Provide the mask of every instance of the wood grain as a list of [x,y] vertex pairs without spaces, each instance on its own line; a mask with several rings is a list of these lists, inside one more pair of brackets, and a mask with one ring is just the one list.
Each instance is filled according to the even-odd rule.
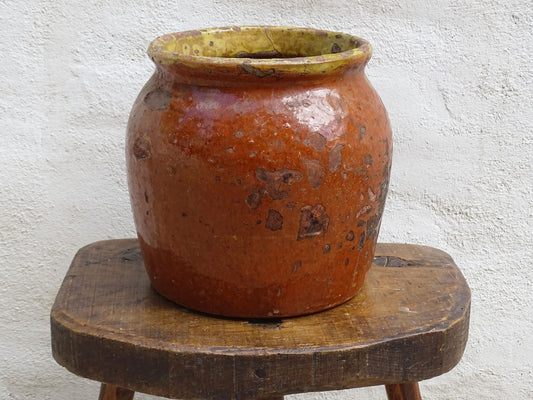
[[134,392],[130,390],[118,387],[113,385],[109,385],[102,382],[99,396],[99,400],[133,400],[134,396]]
[[214,317],[189,311],[162,298],[149,285],[136,239],[123,239],[95,243],[80,250],[74,259],[56,299],[51,315],[52,351],[57,362],[80,376],[146,393],[172,398],[237,399],[274,397],[287,394],[419,381],[439,375],[452,369],[460,359],[467,341],[470,304],[470,291],[461,273],[448,254],[429,247],[398,244],[379,244],[375,261],[362,292],[348,302],[331,310],[309,316],[279,320],[252,321]]
[[406,383],[402,384],[390,384],[386,385],[386,389],[388,400],[421,400],[421,396],[418,383]]

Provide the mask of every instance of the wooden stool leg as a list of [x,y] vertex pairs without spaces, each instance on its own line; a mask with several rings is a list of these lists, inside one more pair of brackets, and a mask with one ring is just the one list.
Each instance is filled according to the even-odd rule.
[[99,400],[133,400],[134,396],[134,391],[116,386],[103,383],[102,382],[100,391]]
[[419,386],[417,382],[410,382],[412,383],[394,384],[390,384],[386,385],[386,389],[388,400],[421,400],[421,394],[420,396]]

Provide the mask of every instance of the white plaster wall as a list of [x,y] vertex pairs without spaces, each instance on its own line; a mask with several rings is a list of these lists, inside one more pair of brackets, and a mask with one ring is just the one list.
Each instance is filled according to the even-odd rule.
[[[439,247],[452,254],[469,281],[473,294],[470,341],[462,361],[451,373],[420,384],[426,399],[533,399],[532,194],[532,94],[533,14],[529,0],[406,0],[370,0],[170,1],[124,0],[92,1],[70,0],[31,1],[1,0],[0,5],[0,377],[0,399],[97,399],[98,384],[72,375],[52,361],[49,342],[49,310],[72,257],[79,247],[97,240],[135,235],[128,200],[124,163],[124,131],[131,103],[154,68],[144,53],[149,42],[159,34],[189,29],[237,24],[260,24],[308,26],[349,32],[371,40],[376,52],[366,71],[388,109],[395,135],[394,161],[391,188],[380,240],[419,243]],[[383,399],[382,387],[349,391],[299,395],[298,399]]]

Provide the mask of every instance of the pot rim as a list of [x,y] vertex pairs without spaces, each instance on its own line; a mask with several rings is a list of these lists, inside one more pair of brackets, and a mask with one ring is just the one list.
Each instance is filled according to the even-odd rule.
[[[359,37],[344,33],[307,28],[282,26],[259,26],[234,26],[186,31],[162,35],[151,42],[147,52],[149,56],[156,65],[183,67],[197,71],[204,70],[210,73],[220,70],[238,69],[247,74],[262,78],[272,75],[286,74],[293,75],[327,75],[337,70],[356,69],[363,68],[371,57],[372,47],[368,41]],[[249,47],[260,41],[268,40],[271,48],[260,47],[256,53],[243,51],[235,54],[229,53],[217,56],[216,51],[230,52],[235,50],[222,45],[227,44],[226,38],[234,40],[240,38]],[[331,46],[331,52],[322,51],[315,55],[316,50],[307,56],[306,52],[310,49],[300,50],[303,54],[293,54],[299,49],[288,46],[282,53],[276,47],[286,46],[284,38],[291,36],[298,46],[316,42],[319,47]],[[270,36],[273,33],[279,42],[274,43]],[[296,35],[308,39],[298,41]],[[222,46],[218,43],[214,44],[214,40],[221,41]],[[255,35],[257,42],[251,42]],[[280,35],[286,35],[280,41]],[[310,42],[311,37],[314,41]]]

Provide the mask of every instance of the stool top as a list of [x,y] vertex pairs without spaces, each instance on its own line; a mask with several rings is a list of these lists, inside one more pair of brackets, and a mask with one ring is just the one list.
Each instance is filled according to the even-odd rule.
[[133,238],[94,243],[81,249],[75,257],[58,294],[51,313],[52,351],[57,362],[80,376],[146,393],[173,398],[244,398],[276,396],[294,393],[418,381],[439,375],[453,368],[461,358],[467,341],[470,304],[470,291],[461,273],[448,254],[430,247],[400,244],[378,244],[374,263],[363,289],[350,301],[333,309],[308,316],[264,321],[252,321],[214,317],[189,311],[166,300],[152,289],[145,271],[137,241]]

